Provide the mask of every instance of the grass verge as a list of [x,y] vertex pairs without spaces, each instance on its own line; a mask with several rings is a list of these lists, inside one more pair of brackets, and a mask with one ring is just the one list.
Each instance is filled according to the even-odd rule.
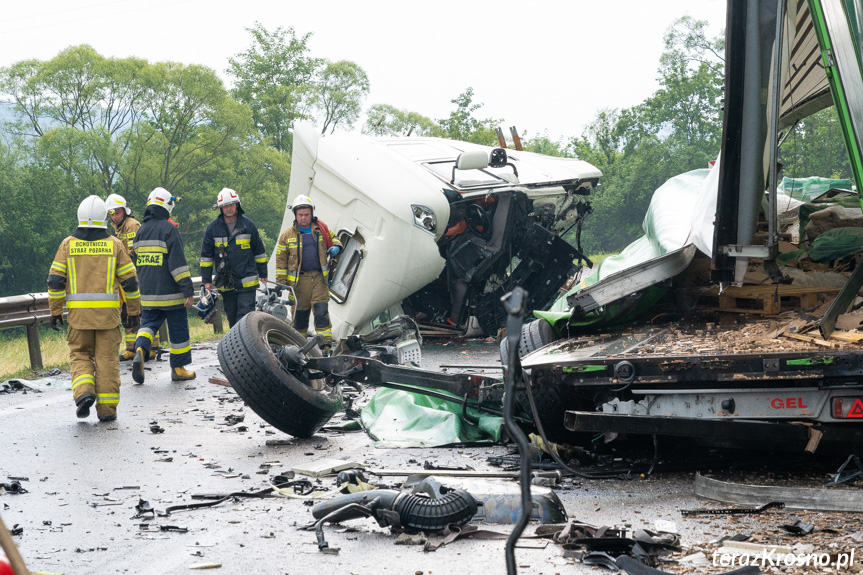
[[[25,328],[21,327],[0,331],[0,382],[10,379],[25,379],[37,377],[34,370],[29,367],[30,363]],[[69,355],[65,329],[58,332],[51,330],[47,324],[41,324],[39,328],[40,345],[43,362],[43,368],[37,371],[46,371],[53,368],[59,368],[64,371],[69,371]],[[214,334],[212,325],[205,324],[196,317],[189,317],[190,340],[193,344],[204,341],[217,341],[221,338],[221,334]],[[223,317],[224,327],[227,328],[227,322]],[[118,355],[125,346],[121,345]]]

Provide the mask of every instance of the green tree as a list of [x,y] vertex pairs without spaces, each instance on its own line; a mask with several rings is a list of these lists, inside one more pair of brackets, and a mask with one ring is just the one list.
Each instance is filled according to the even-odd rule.
[[537,134],[534,138],[521,137],[522,148],[527,151],[551,156],[566,157],[570,155],[565,144],[558,141],[554,141],[549,138],[546,131],[542,134]]
[[780,149],[780,161],[784,166],[783,176],[800,177],[818,176],[836,179],[852,178],[851,168],[835,108],[831,106],[798,122],[785,140]]
[[367,135],[386,136],[404,136],[439,137],[443,135],[440,125],[434,120],[415,112],[397,108],[387,104],[375,104],[369,108],[362,132]]
[[474,114],[483,104],[473,102],[473,87],[468,87],[465,91],[451,101],[457,107],[450,114],[448,118],[437,120],[442,130],[442,136],[450,139],[492,146],[497,144],[496,132],[494,127],[503,122],[499,119],[477,119]]
[[587,126],[582,136],[572,138],[568,146],[573,155],[596,166],[604,173],[610,172],[616,161],[623,155],[622,148],[622,139],[618,129],[620,114],[619,110],[613,109],[603,109],[597,115],[594,121]]
[[5,128],[0,149],[0,194],[9,204],[0,217],[0,277],[5,294],[42,290],[50,260],[63,237],[74,231],[77,206],[88,194],[122,193],[140,219],[148,193],[156,186],[165,187],[183,200],[174,212],[192,269],[197,273],[201,239],[207,223],[216,215],[211,209],[218,192],[224,185],[242,191],[245,209],[270,239],[277,234],[286,198],[290,167],[287,155],[265,143],[254,126],[250,108],[232,98],[213,70],[199,66],[103,58],[86,46],[67,50],[48,62],[25,61],[0,70],[0,90],[11,99],[17,118]]
[[0,218],[0,297],[32,292],[46,292],[46,280],[51,261],[61,241],[75,229],[78,198],[71,195],[63,184],[64,176],[60,170],[24,163],[23,148],[12,149],[0,143],[0,195],[5,203]]
[[153,187],[161,186],[177,194],[194,187],[191,179],[197,170],[221,157],[230,157],[249,135],[253,128],[249,108],[230,98],[221,81],[211,69],[202,66],[171,63],[153,64],[156,78],[147,101],[146,120],[134,142],[130,160],[123,172],[124,181],[143,183],[143,189],[133,186],[138,193],[149,192]]
[[311,99],[312,106],[318,110],[322,128],[321,133],[334,132],[337,126],[348,128],[353,127],[360,114],[362,103],[370,89],[368,77],[364,70],[354,62],[344,60],[332,63],[326,63],[315,81]]
[[683,16],[668,29],[658,71],[660,88],[640,104],[623,110],[602,110],[581,137],[570,140],[569,148],[576,156],[597,166],[605,175],[592,201],[594,209],[582,236],[584,248],[591,252],[617,251],[642,234],[641,223],[653,192],[672,176],[694,169],[705,167],[719,153],[721,132],[721,106],[724,40],[720,38],[708,39],[705,34],[706,23]]
[[106,59],[86,44],[68,48],[46,62],[32,60],[21,62],[0,70],[0,90],[12,97],[18,117],[9,127],[13,132],[31,136],[36,143],[35,151],[42,159],[60,168],[85,192],[111,192],[117,176],[120,159],[135,135],[135,127],[140,117],[149,88],[146,62],[139,59]]
[[228,60],[230,66],[226,71],[236,79],[231,92],[234,98],[250,107],[255,125],[271,145],[281,151],[292,151],[292,128],[295,121],[309,118],[308,103],[312,88],[312,81],[322,61],[309,56],[308,40],[313,35],[309,32],[298,38],[293,27],[285,28],[279,27],[270,33],[260,22],[255,22],[254,27],[245,29],[253,36],[252,45],[244,52],[237,54]]

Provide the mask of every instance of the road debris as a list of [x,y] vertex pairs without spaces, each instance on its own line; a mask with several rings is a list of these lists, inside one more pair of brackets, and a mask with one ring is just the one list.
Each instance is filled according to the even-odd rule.
[[347,469],[361,469],[366,466],[356,461],[349,461],[330,458],[325,458],[292,467],[293,472],[315,477],[320,477],[334,474]]
[[135,509],[137,513],[135,517],[142,517],[148,514],[151,518],[155,516],[155,510],[148,501],[141,499],[140,498],[138,504],[136,504]]
[[368,517],[374,518],[380,526],[410,532],[439,532],[453,525],[460,526],[470,521],[477,512],[478,503],[468,492],[461,490],[451,490],[439,499],[432,499],[403,491],[379,489],[340,496],[330,501],[319,503],[312,510],[312,515],[317,521],[302,528],[308,530],[315,529],[319,550],[330,548],[325,539],[323,529],[324,522],[335,523],[347,520]]
[[683,517],[699,515],[744,515],[759,514],[771,508],[781,509],[785,507],[785,503],[774,501],[755,507],[727,508],[710,508],[681,510],[680,512]]
[[12,494],[24,494],[29,492],[21,485],[19,480],[15,480],[8,483],[0,483],[0,495],[3,495],[7,493]]
[[171,525],[161,525],[146,523],[142,523],[138,525],[140,531],[146,531],[150,532],[159,531],[164,532],[168,531],[182,533],[188,533],[188,528]]
[[[850,455],[842,465],[838,469],[833,479],[823,486],[828,487],[838,485],[855,481],[863,475],[863,463],[857,455]],[[853,464],[851,469],[847,468]]]
[[863,494],[858,490],[841,490],[825,488],[806,488],[739,484],[715,480],[696,473],[695,490],[699,496],[728,503],[745,504],[755,501],[782,501],[787,508],[817,511],[840,511],[863,512]]

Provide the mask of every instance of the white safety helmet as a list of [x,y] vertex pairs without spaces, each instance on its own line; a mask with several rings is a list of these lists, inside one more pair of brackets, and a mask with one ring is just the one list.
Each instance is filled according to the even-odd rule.
[[217,202],[214,208],[219,209],[224,206],[236,203],[237,204],[241,204],[240,198],[236,191],[232,189],[228,188],[223,188],[219,193],[217,197]]
[[300,195],[293,201],[291,209],[296,214],[297,208],[307,207],[311,208],[314,213],[315,206],[312,201],[308,196],[304,195]]
[[108,196],[106,202],[106,206],[109,211],[118,209],[123,208],[127,216],[131,214],[131,209],[127,205],[126,199],[118,194],[112,194]]
[[104,201],[96,195],[91,195],[81,202],[78,208],[77,214],[78,220],[78,227],[106,229],[107,209]]
[[163,207],[171,214],[177,200],[172,194],[163,188],[157,186],[149,195],[147,202],[147,206],[156,205]]

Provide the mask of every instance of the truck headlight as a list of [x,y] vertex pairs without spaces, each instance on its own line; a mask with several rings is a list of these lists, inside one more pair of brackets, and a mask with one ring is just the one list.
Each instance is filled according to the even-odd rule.
[[412,204],[411,207],[414,219],[414,224],[419,227],[434,234],[436,231],[436,216],[432,209],[426,206]]

